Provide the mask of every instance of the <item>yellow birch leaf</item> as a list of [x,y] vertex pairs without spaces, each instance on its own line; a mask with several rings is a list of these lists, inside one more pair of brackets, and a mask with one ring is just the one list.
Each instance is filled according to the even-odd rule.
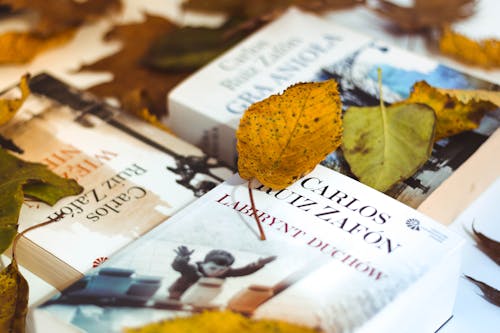
[[48,49],[59,46],[69,41],[74,35],[76,30],[72,29],[61,32],[50,37],[44,37],[28,32],[7,32],[0,35],[0,64],[15,63],[20,64],[29,62],[38,54]]
[[231,333],[235,332],[244,333],[256,332],[263,333],[318,333],[318,330],[281,321],[266,319],[257,320],[251,319],[230,311],[207,311],[187,317],[181,317],[152,324],[147,325],[141,328],[129,328],[124,330],[125,333],[167,333],[171,332],[182,333],[200,332],[209,333]]
[[480,66],[486,68],[496,67],[500,66],[500,41],[497,39],[485,39],[480,41],[476,41],[456,32],[452,31],[449,27],[445,27],[439,42],[439,47],[442,53],[446,54],[460,61]]
[[19,86],[21,93],[21,97],[13,99],[0,99],[0,126],[4,124],[10,120],[14,116],[17,111],[22,105],[30,93],[30,91],[28,83],[29,79],[29,75],[24,75],[21,79]]
[[273,95],[262,101],[255,103],[248,108],[241,119],[237,132],[238,168],[241,177],[245,179],[255,178],[265,185],[275,189],[282,189],[313,169],[329,153],[333,151],[340,145],[342,133],[341,104],[336,81],[330,80],[325,82],[315,83],[302,83],[291,86],[282,95]]
[[[470,92],[468,98],[465,90],[461,97],[457,99],[457,90],[452,95],[431,86],[424,81],[420,81],[414,84],[412,91],[409,97],[405,102],[410,103],[421,103],[426,104],[434,109],[437,118],[435,142],[443,138],[458,134],[464,131],[472,130],[478,127],[480,121],[486,112],[494,110],[498,107],[492,102],[498,99],[498,95],[487,100],[477,99],[473,97],[480,97],[481,93],[475,96]],[[496,92],[492,92],[493,97]]]

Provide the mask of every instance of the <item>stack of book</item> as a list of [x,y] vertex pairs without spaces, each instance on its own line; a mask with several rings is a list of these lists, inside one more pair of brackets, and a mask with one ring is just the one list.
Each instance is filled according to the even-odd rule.
[[[463,240],[445,227],[403,204],[352,179],[318,165],[314,171],[284,190],[274,191],[258,184],[254,189],[256,212],[252,211],[246,182],[235,175],[121,251],[73,285],[40,307],[35,313],[35,322],[41,329],[57,332],[120,332],[125,328],[139,326],[155,321],[193,314],[205,310],[231,310],[256,318],[271,318],[320,329],[326,332],[434,332],[450,317],[457,285]],[[259,240],[253,214],[259,215],[267,237],[265,241]]]
[[[425,80],[431,85],[442,88],[498,90],[498,86],[457,71],[432,60],[369,38],[310,14],[292,9],[275,21],[254,34],[193,75],[171,91],[168,98],[169,116],[165,121],[182,138],[200,147],[208,154],[231,165],[235,164],[237,157],[235,141],[235,132],[242,114],[249,105],[281,91],[297,82],[321,81],[332,78],[338,82],[344,107],[379,105],[379,90],[377,80],[377,70],[381,68],[384,97],[384,101],[390,103],[404,99],[410,94],[411,87],[416,81]],[[442,223],[449,224],[499,176],[494,157],[500,146],[500,116],[498,111],[488,113],[477,130],[454,136],[436,143],[430,159],[410,178],[394,187],[387,194],[428,215]],[[343,173],[348,168],[338,154],[333,153],[321,164]]]
[[[37,332],[120,332],[125,328],[190,315],[206,310],[231,310],[255,319],[266,318],[282,320],[328,332],[434,332],[451,317],[459,275],[463,240],[443,225],[450,222],[499,175],[493,159],[500,146],[500,115],[498,110],[485,117],[477,130],[437,142],[431,158],[414,176],[384,194],[366,186],[343,173],[342,159],[333,152],[313,171],[284,190],[276,191],[256,183],[252,185],[256,211],[251,206],[246,182],[222,163],[234,168],[236,159],[235,132],[241,115],[250,104],[282,91],[293,83],[334,78],[339,84],[344,106],[377,105],[376,68],[382,68],[385,101],[390,103],[407,97],[414,82],[423,79],[439,87],[497,89],[493,84],[470,77],[434,62],[372,40],[308,14],[292,9],[184,81],[168,95],[169,116],[165,121],[181,140],[121,113],[115,109],[44,74],[31,79],[33,94],[14,121],[0,131],[1,135],[13,141],[25,159],[44,162],[56,173],[77,179],[86,189],[81,195],[64,199],[53,207],[26,201],[21,212],[21,229],[62,212],[64,220],[31,233],[19,244],[19,261],[62,291],[34,311]],[[268,240],[260,241],[254,221],[255,214],[261,219]]]
[[0,135],[11,144],[19,157],[25,160],[44,163],[49,169],[62,176],[76,179],[85,189],[80,195],[63,199],[52,207],[42,203],[26,200],[20,210],[19,231],[62,214],[63,218],[58,222],[27,233],[18,243],[17,256],[22,264],[58,289],[62,289],[82,277],[84,272],[104,261],[114,252],[151,229],[183,207],[215,186],[234,172],[204,154],[197,148],[163,131],[130,117],[90,95],[74,89],[47,74],[41,74],[29,80],[32,93],[14,119],[0,129]]

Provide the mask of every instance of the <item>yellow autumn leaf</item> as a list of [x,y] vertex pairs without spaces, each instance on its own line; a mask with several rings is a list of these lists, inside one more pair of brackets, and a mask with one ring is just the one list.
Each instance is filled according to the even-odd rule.
[[[410,103],[420,103],[425,104],[434,109],[437,118],[435,142],[443,138],[458,134],[464,131],[472,130],[478,127],[480,121],[486,112],[497,109],[497,106],[492,101],[496,100],[499,96],[486,100],[474,98],[473,93],[470,93],[467,97],[466,91],[462,91],[462,97],[458,98],[456,90],[452,95],[431,86],[424,81],[420,81],[414,84],[412,91],[409,97],[405,102]],[[480,97],[480,93],[475,97]]]
[[478,101],[489,102],[494,104],[498,107],[500,107],[500,91],[480,90],[468,90],[450,89],[446,89],[438,88],[437,90],[442,93],[452,96],[456,98],[463,103],[468,103],[472,101]]
[[286,91],[279,95],[273,95],[262,101],[255,103],[248,108],[241,119],[237,132],[238,168],[241,177],[248,180],[255,178],[265,185],[275,189],[281,189],[289,185],[314,168],[329,153],[333,151],[340,145],[342,133],[341,104],[336,81],[330,80],[325,82],[315,83],[302,83],[291,86]]
[[27,282],[18,270],[18,266],[14,258],[10,265],[0,271],[0,332],[25,333],[25,323],[28,307],[28,290],[29,288]]
[[261,320],[253,320],[236,313],[229,311],[206,311],[199,314],[187,317],[180,317],[158,323],[150,324],[140,328],[129,328],[124,330],[124,333],[165,333],[169,332],[182,333],[200,332],[207,333],[248,333],[252,332],[267,333],[319,333],[314,329],[296,325],[282,321],[265,319]]
[[28,32],[7,32],[0,35],[0,64],[21,63],[26,63],[33,59],[38,54],[46,50],[63,44],[69,41],[74,35],[76,30],[67,30],[49,37],[44,37]]
[[28,83],[29,79],[29,75],[24,75],[21,79],[20,84],[19,82],[19,87],[21,91],[21,97],[12,99],[0,99],[0,126],[4,124],[10,120],[14,116],[17,111],[22,105],[30,93],[30,91]]
[[452,31],[449,27],[445,27],[439,42],[439,47],[442,53],[446,54],[460,61],[488,68],[500,66],[500,41],[497,39],[485,39],[480,41],[476,41],[456,32]]
[[174,134],[170,129],[161,122],[155,114],[149,111],[153,109],[152,102],[149,98],[145,90],[139,89],[132,89],[132,90],[123,94],[121,101],[121,105],[124,110],[128,111],[138,117],[144,120],[154,126],[162,130],[171,134]]

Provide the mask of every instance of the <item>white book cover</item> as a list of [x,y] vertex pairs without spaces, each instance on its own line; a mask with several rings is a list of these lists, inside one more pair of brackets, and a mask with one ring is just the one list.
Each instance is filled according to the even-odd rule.
[[[127,119],[118,111],[69,87],[49,76],[43,74],[31,79],[30,85],[33,92],[13,120],[0,128],[0,134],[22,160],[45,163],[50,170],[61,176],[76,179],[84,189],[81,194],[64,198],[53,206],[25,199],[20,214],[18,231],[63,214],[63,218],[56,223],[28,232],[19,243],[17,253],[18,261],[56,287],[61,288],[81,277],[84,272],[105,260],[114,252],[146,232],[232,174],[230,170],[203,155],[200,150],[162,131],[150,129],[139,120]],[[148,139],[146,131],[152,131],[151,135],[157,142]]]
[[[149,323],[193,314],[203,310],[231,310],[256,319],[265,318],[277,319],[315,328],[324,332],[434,332],[450,317],[458,281],[460,256],[463,240],[444,226],[399,202],[352,179],[319,165],[312,172],[284,190],[273,191],[261,185],[253,184],[256,212],[252,210],[246,181],[235,175],[121,251],[73,285],[34,311],[36,333],[57,327],[58,332],[121,332],[124,327],[136,327]],[[253,214],[259,215],[267,238],[264,242],[259,239]]]
[[[235,132],[242,114],[248,106],[273,94],[277,94],[297,82],[321,81],[334,78],[338,83],[344,109],[350,106],[370,106],[379,105],[379,90],[377,84],[377,69],[382,68],[382,79],[385,102],[391,103],[407,98],[415,81],[424,80],[434,86],[444,88],[498,90],[498,86],[475,78],[443,65],[432,59],[423,57],[369,38],[314,15],[291,9],[282,16],[247,38],[212,62],[192,75],[170,92],[168,96],[169,116],[164,121],[182,138],[201,148],[210,155],[234,166],[237,159]],[[493,157],[500,147],[500,110],[486,114],[478,129],[438,141],[434,146],[431,157],[411,178],[394,186],[387,194],[412,207],[422,211],[443,223],[449,223],[500,174]],[[349,169],[339,150],[326,157],[322,164],[348,175]]]

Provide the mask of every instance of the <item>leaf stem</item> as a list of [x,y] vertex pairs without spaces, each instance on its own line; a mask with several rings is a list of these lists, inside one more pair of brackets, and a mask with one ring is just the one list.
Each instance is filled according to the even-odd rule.
[[15,256],[15,252],[18,240],[25,234],[30,231],[47,225],[57,221],[63,218],[64,214],[59,213],[55,218],[51,218],[48,220],[32,226],[27,228],[21,232],[17,234],[13,241],[12,246],[12,263],[13,263],[17,266],[17,262]]
[[261,240],[266,240],[266,237],[263,229],[261,223],[257,214],[257,210],[256,209],[252,191],[251,184],[252,179],[251,178],[248,182],[249,197],[250,197],[251,204],[253,215],[257,224],[259,231]]
[[386,111],[383,98],[382,79],[382,72],[381,68],[377,68],[378,79],[378,83],[380,102],[380,106],[382,117],[383,126],[384,140],[384,157],[388,155],[387,148],[387,118]]

